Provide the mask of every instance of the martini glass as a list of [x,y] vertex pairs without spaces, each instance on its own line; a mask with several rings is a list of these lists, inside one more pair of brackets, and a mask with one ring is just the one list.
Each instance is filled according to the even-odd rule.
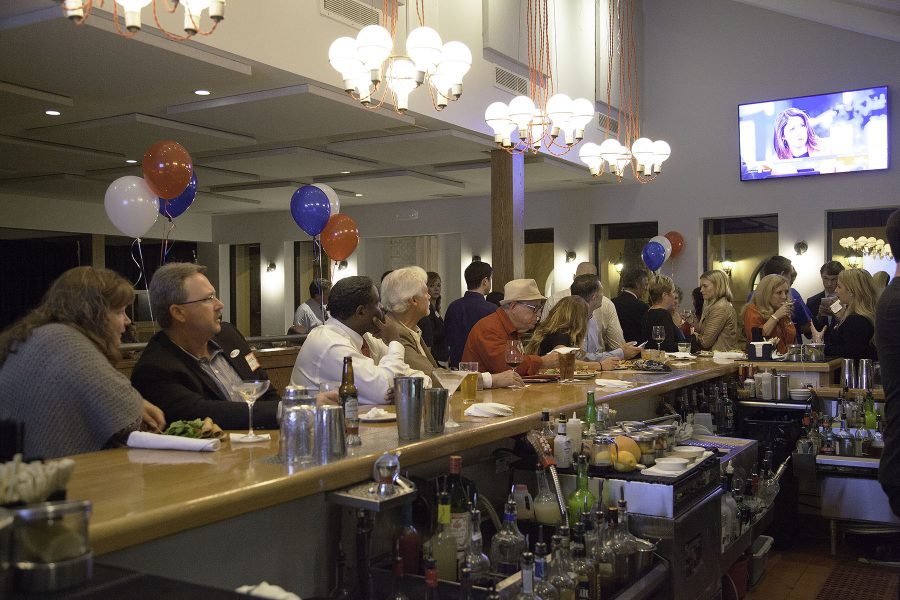
[[256,400],[269,389],[270,380],[245,380],[238,384],[232,385],[232,390],[240,396],[248,405],[249,417],[249,426],[248,433],[240,438],[245,441],[256,441],[266,439],[262,436],[255,434],[253,427],[253,407]]
[[436,377],[441,385],[448,390],[448,394],[450,398],[448,401],[448,416],[445,422],[445,428],[455,428],[461,426],[453,418],[450,403],[453,396],[466,376],[470,373],[466,371],[453,371],[445,369],[435,369],[433,372],[434,377]]

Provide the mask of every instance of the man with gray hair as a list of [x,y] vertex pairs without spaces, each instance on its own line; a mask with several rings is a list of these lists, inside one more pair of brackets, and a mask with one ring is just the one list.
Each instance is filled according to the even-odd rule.
[[[223,304],[216,296],[215,289],[205,275],[206,268],[192,263],[171,263],[158,268],[150,284],[149,294],[154,317],[162,330],[151,338],[132,372],[132,385],[149,401],[162,408],[170,421],[210,417],[224,429],[244,429],[248,423],[247,408],[240,396],[231,389],[243,380],[263,380],[268,378],[243,336],[231,324],[222,321]],[[277,391],[271,388],[254,405],[254,426],[262,428],[277,428],[276,413],[279,398]]]

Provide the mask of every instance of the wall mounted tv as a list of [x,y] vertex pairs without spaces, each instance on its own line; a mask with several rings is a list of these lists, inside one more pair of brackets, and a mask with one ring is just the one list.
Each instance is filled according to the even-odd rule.
[[887,169],[889,165],[888,87],[882,86],[870,88],[744,104],[739,105],[739,139],[741,163],[741,180],[750,180]]

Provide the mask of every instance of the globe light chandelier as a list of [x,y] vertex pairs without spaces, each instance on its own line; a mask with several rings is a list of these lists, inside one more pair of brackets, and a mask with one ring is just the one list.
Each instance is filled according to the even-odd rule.
[[341,74],[345,91],[368,108],[374,109],[383,106],[389,89],[395,110],[402,114],[408,110],[410,93],[424,83],[430,93],[434,110],[441,111],[452,101],[458,100],[462,93],[463,78],[472,66],[472,54],[466,45],[458,41],[443,43],[437,31],[425,25],[424,0],[416,0],[416,10],[419,26],[408,33],[405,46],[406,54],[394,54],[394,47],[398,9],[398,0],[383,0],[383,13],[387,26],[369,25],[360,30],[356,38],[340,37],[331,44],[328,54],[331,66]]
[[[642,184],[653,180],[661,173],[662,164],[672,153],[668,143],[662,140],[653,141],[640,135],[638,68],[633,32],[633,26],[635,10],[634,0],[609,0],[607,87],[607,109],[605,133],[606,139],[600,144],[586,143],[579,150],[579,157],[589,168],[592,175],[598,177],[604,174],[606,166],[619,182],[623,179],[626,169],[630,166],[636,180]],[[619,137],[611,137],[613,72],[615,64],[618,55],[619,109],[617,113],[618,133],[624,132],[624,143],[620,142]]]
[[[494,133],[494,141],[501,147],[514,154],[530,152],[537,154],[541,147],[555,155],[565,154],[584,138],[584,129],[594,116],[594,103],[585,98],[571,99],[567,94],[555,93],[548,21],[548,0],[528,0],[526,17],[528,46],[529,96],[516,96],[508,104],[498,101],[489,105],[485,112],[485,121]],[[518,139],[513,144],[512,133],[517,133]]]
[[[204,35],[211,35],[224,18],[226,0],[163,0],[166,12],[174,13],[180,5],[184,7],[184,36],[171,33],[160,23],[157,12],[157,0],[113,0],[113,20],[118,34],[127,38],[133,37],[141,28],[141,9],[152,4],[153,17],[157,28],[170,40],[181,41],[187,40],[197,34]],[[66,17],[79,25],[83,25],[89,17],[95,4],[95,0],[59,0]],[[199,25],[202,13],[206,10],[213,23],[209,29],[203,32]],[[125,31],[119,23],[119,9],[123,10],[125,22]],[[103,8],[104,0],[98,0],[97,5]]]
[[839,242],[840,246],[856,254],[849,254],[847,259],[851,258],[860,259],[852,261],[862,264],[861,257],[868,256],[876,257],[880,259],[892,259],[893,257],[891,246],[882,239],[873,237],[860,236],[856,238],[850,237],[840,238]]

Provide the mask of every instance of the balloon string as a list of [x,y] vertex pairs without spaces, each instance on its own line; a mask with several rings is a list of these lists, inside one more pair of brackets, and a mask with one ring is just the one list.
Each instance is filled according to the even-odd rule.
[[132,243],[131,248],[131,256],[132,260],[138,269],[138,275],[137,279],[133,282],[132,287],[137,288],[137,285],[140,281],[143,276],[143,260],[138,261],[135,255],[135,245],[139,246],[138,247],[138,251],[140,252],[140,238],[136,238]]
[[[143,277],[148,297],[148,308],[150,315],[150,320],[154,322],[152,307],[152,303],[149,302],[149,283],[147,278],[145,275],[145,264],[142,252],[141,239],[136,237],[132,245],[132,258],[139,269],[139,274],[138,279],[134,282],[134,287],[136,287],[142,276]],[[134,246],[137,246],[139,262],[134,258]]]
[[164,214],[168,220],[168,224],[164,224],[164,233],[161,248],[160,265],[165,264],[168,256],[174,245],[174,241],[170,239],[173,232],[176,227],[174,219],[169,215],[167,209]]
[[[323,249],[321,248],[320,236],[313,236],[314,249],[316,252],[319,264],[319,272],[321,278],[324,274],[323,257]],[[323,321],[327,321],[328,318],[327,303],[323,303]],[[334,278],[334,274],[333,272],[329,280],[333,282]],[[320,287],[319,293],[324,295]]]

